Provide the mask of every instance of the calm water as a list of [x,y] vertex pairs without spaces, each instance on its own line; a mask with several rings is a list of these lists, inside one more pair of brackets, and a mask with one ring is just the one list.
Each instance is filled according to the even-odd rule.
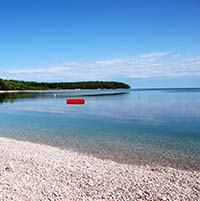
[[[117,90],[75,91],[58,91],[39,93],[28,93],[0,94],[0,136],[9,137],[57,146],[78,151],[89,153],[101,158],[108,158],[122,163],[157,164],[168,165],[173,167],[195,169],[200,169],[200,89],[183,89],[169,90],[137,90],[126,92]],[[64,104],[67,97],[84,97],[87,103],[81,106]]]

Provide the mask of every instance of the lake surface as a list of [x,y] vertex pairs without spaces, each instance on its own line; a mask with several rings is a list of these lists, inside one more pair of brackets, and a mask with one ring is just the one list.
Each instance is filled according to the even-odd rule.
[[[200,169],[200,89],[162,89],[158,90],[134,90],[130,91],[116,90],[107,90],[53,91],[33,93],[26,93],[0,94],[0,136],[42,143],[83,152],[89,153],[101,158],[108,158],[120,162],[138,164],[157,164],[170,166],[185,169]],[[66,98],[80,97],[85,99],[86,104],[82,105],[66,105]]]

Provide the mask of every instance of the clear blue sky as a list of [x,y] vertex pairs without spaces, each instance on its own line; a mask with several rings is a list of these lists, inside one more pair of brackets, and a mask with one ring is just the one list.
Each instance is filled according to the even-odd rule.
[[22,0],[0,0],[0,77],[14,79],[53,81],[102,80],[116,80],[128,82],[135,87],[200,87],[200,0],[194,0],[78,0],[36,0],[32,1]]

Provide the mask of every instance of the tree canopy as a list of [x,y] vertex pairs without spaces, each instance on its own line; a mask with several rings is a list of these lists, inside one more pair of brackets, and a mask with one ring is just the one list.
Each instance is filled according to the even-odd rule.
[[118,89],[118,88],[122,89],[126,89],[130,88],[130,86],[126,84],[121,82],[107,81],[94,81],[74,82],[38,82],[24,81],[10,80],[0,79],[0,90],[44,90],[63,89]]

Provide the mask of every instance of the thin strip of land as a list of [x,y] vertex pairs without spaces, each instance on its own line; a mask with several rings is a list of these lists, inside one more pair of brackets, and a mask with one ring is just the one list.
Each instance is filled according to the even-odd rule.
[[110,160],[104,160],[98,159],[93,156],[74,152],[75,151],[65,150],[45,145],[4,138],[0,138],[0,200],[22,200],[26,201],[35,200],[40,200],[44,201],[49,200],[124,200],[189,200],[197,201],[200,197],[200,172],[196,171],[188,171],[165,167],[157,166],[143,166],[122,164],[114,162]]
[[19,90],[47,90],[66,89],[129,89],[130,87],[129,85],[121,82],[109,81],[94,81],[74,82],[36,82],[26,81],[10,80],[0,79],[0,91]]

